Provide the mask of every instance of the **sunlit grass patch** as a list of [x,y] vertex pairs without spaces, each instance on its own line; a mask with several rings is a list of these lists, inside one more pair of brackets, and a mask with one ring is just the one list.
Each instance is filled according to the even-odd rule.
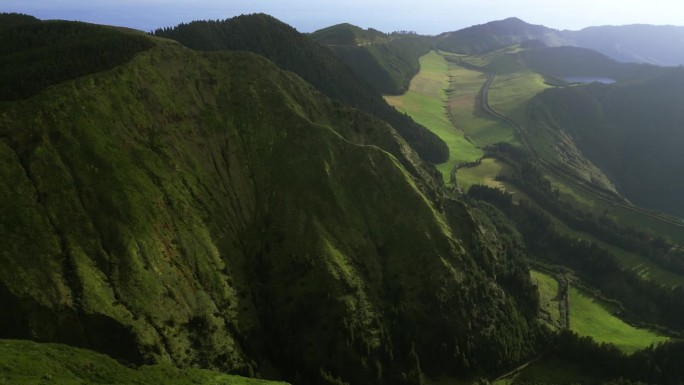
[[610,343],[627,353],[631,353],[657,343],[666,341],[668,338],[646,329],[637,328],[628,324],[609,312],[605,305],[599,299],[595,298],[579,289],[571,286],[569,290],[570,300],[570,328],[578,334],[591,337],[598,342],[605,343]]

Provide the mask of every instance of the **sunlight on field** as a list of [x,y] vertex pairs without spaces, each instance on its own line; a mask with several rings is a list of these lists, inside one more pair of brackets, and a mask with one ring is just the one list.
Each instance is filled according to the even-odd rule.
[[481,98],[480,91],[487,79],[487,75],[481,72],[470,70],[453,64],[450,73],[451,85],[448,106],[454,124],[476,145],[480,147],[500,142],[516,142],[514,129],[509,125],[485,113],[480,106]]
[[473,184],[481,184],[502,189],[507,190],[506,186],[501,182],[495,179],[499,175],[504,175],[511,172],[510,166],[494,158],[484,158],[479,165],[474,167],[462,168],[457,171],[457,186],[466,192]]
[[625,352],[630,353],[657,343],[666,341],[668,338],[657,334],[651,331],[634,327],[619,319],[609,312],[601,301],[574,287],[570,287],[570,328],[581,335],[589,336],[598,342],[612,343]]
[[526,113],[528,102],[538,93],[550,87],[544,83],[543,75],[527,70],[520,72],[515,72],[503,75],[497,75],[489,91],[489,102],[492,108],[498,112],[512,119],[522,127],[526,127],[528,122],[528,118]]
[[463,133],[453,126],[446,112],[445,107],[448,97],[446,91],[449,87],[449,73],[450,65],[444,58],[433,51],[420,58],[421,71],[412,79],[409,90],[406,94],[398,96],[385,96],[386,101],[399,110],[408,114],[417,122],[434,132],[447,143],[450,151],[450,157],[447,162],[436,166],[443,175],[446,182],[450,180],[450,172],[456,163],[473,161],[482,156],[482,151],[464,138]]

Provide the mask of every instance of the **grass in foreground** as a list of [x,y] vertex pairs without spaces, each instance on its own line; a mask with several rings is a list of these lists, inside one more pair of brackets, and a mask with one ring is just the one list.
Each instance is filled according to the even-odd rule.
[[471,162],[482,156],[482,151],[469,142],[459,130],[453,126],[445,110],[448,97],[446,91],[449,87],[449,76],[450,64],[436,52],[432,51],[420,58],[420,72],[413,78],[408,92],[399,96],[386,96],[385,98],[389,104],[394,106],[400,111],[408,114],[417,122],[423,125],[432,131],[445,141],[450,151],[450,159],[446,162],[436,166],[442,174],[446,182],[449,181],[452,168],[459,162]]
[[87,350],[56,344],[44,344],[19,340],[0,340],[0,384],[58,384],[71,385],[94,384],[183,385],[187,384],[214,385],[274,385],[286,383],[266,381],[222,374],[208,370],[196,369],[180,369],[164,364],[141,367],[137,369],[128,368],[107,356]]
[[570,287],[569,293],[570,297],[570,328],[578,334],[591,337],[598,342],[613,344],[626,353],[631,353],[657,343],[665,342],[668,338],[646,329],[640,329],[627,324],[609,312],[602,302],[575,287]]

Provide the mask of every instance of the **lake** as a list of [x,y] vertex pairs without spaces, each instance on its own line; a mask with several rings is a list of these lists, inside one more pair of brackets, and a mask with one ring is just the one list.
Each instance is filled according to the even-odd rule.
[[569,83],[592,83],[596,82],[604,84],[610,84],[615,83],[614,79],[602,77],[591,77],[573,76],[565,77],[562,79]]

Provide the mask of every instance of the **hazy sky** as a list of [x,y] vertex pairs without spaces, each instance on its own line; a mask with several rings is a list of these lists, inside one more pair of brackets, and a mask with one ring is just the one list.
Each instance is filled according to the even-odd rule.
[[684,3],[680,0],[515,0],[331,0],[0,0],[0,12],[18,12],[31,14],[42,19],[64,19],[125,26],[149,31],[158,27],[170,26],[198,19],[224,19],[242,14],[259,12],[268,13],[293,26],[302,32],[310,32],[320,28],[343,22],[348,22],[365,28],[372,27],[387,32],[398,30],[413,30],[423,34],[435,34],[514,16],[534,24],[542,24],[553,28],[574,30],[593,25],[618,25],[639,23],[684,25]]

